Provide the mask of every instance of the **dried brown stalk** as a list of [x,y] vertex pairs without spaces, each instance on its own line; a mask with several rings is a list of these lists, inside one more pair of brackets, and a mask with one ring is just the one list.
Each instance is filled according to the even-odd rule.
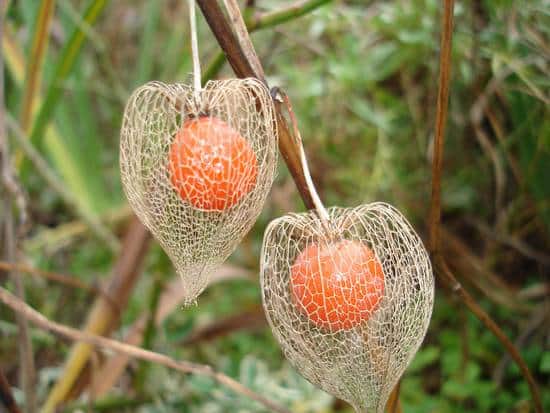
[[400,379],[395,387],[390,396],[386,405],[386,409],[387,413],[402,413],[402,409],[401,404],[399,397],[401,381]]
[[[236,29],[239,33],[238,37],[231,26],[217,0],[196,0],[203,13],[213,33],[226,56],[237,77],[255,77],[265,82],[264,74],[255,70],[254,66],[247,58],[251,51],[245,52],[244,45],[252,45],[248,38],[246,27],[242,28],[242,19],[237,19],[233,22],[240,26]],[[309,209],[313,209],[314,205],[301,164],[300,155],[300,149],[291,134],[282,112],[281,102],[276,102],[276,119],[279,131],[279,148],[286,164],[294,180],[305,205]]]
[[528,367],[517,348],[490,316],[461,285],[448,267],[442,255],[435,256],[435,262],[437,273],[468,308],[499,340],[509,354],[511,358],[515,361],[528,384],[537,413],[543,413],[542,403],[539,391],[538,386]]
[[[0,52],[0,202],[4,203],[3,210],[3,216],[0,220],[0,228],[3,233],[3,252],[7,260],[11,262],[16,261],[19,242],[27,222],[26,201],[22,190],[16,178],[11,164],[6,125],[6,115],[4,103],[4,67],[3,54]],[[35,394],[35,386],[36,376],[33,351],[27,320],[17,315],[16,320],[18,327],[20,374],[21,385],[25,395],[27,409],[28,413],[34,413],[36,401]],[[9,275],[13,280],[17,295],[24,300],[25,294],[24,284],[17,274],[13,273]],[[3,44],[4,26],[4,1],[0,0],[0,44]],[[15,214],[16,207],[18,212],[18,219]]]
[[442,17],[440,47],[439,75],[436,114],[434,148],[432,167],[432,189],[429,218],[429,247],[431,254],[439,253],[440,239],[441,205],[441,181],[443,166],[444,136],[448,110],[449,91],[451,67],[452,40],[453,24],[454,0],[445,0]]
[[280,406],[253,391],[225,374],[213,370],[210,366],[184,361],[178,361],[165,355],[147,350],[97,335],[85,332],[51,321],[6,290],[0,287],[0,301],[42,329],[50,331],[74,341],[82,342],[92,346],[99,347],[128,355],[135,358],[162,365],[181,372],[206,376],[227,387],[239,394],[256,401],[272,411],[280,413],[290,413],[287,409]]
[[42,270],[22,264],[6,262],[7,261],[0,261],[0,270],[9,271],[16,271],[18,276],[21,273],[29,274],[41,277],[47,280],[56,282],[70,287],[84,290],[94,294],[100,295],[110,302],[114,308],[118,308],[118,306],[112,298],[107,293],[97,286],[88,284],[75,277],[55,272]]
[[462,286],[450,270],[440,251],[441,194],[441,184],[444,144],[445,130],[448,108],[451,61],[453,21],[454,0],[445,0],[442,21],[440,67],[435,132],[434,153],[432,167],[432,192],[429,221],[429,246],[437,273],[468,308],[500,341],[519,367],[529,386],[537,413],[543,413],[542,404],[537,385],[530,371],[518,350],[496,323],[481,307],[475,300]]
[[[146,256],[146,251],[151,239],[149,233],[136,217],[129,225],[110,279],[105,289],[109,297],[116,297],[117,307],[113,308],[109,301],[100,296],[95,300],[84,327],[84,332],[100,335],[108,335],[117,326],[121,311],[125,308],[131,292],[136,283],[140,273],[141,264]],[[50,393],[42,410],[43,413],[52,413],[57,405],[66,399],[89,359],[91,352],[91,346],[81,343],[76,343],[72,349],[65,363],[63,374]]]
[[[121,354],[116,356],[111,357],[104,361],[100,368],[105,373],[101,375],[100,383],[94,383],[93,386],[98,397],[105,395],[116,383],[125,370],[130,358],[125,355]],[[166,287],[159,298],[159,302],[155,317],[155,323],[158,327],[177,307],[181,305],[186,293],[181,287],[181,279],[177,275]],[[146,310],[130,327],[128,332],[124,338],[124,342],[138,346],[143,342],[147,319],[150,315]],[[249,278],[252,274],[246,269],[225,264],[211,277],[209,285],[231,279],[242,277]]]

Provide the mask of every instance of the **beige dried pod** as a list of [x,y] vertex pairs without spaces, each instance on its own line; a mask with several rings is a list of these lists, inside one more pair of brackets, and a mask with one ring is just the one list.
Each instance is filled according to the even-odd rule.
[[210,275],[231,254],[258,217],[272,184],[276,170],[278,138],[271,96],[266,86],[254,78],[210,81],[201,89],[185,84],[166,84],[159,82],[150,82],[139,88],[132,94],[125,109],[120,139],[120,163],[121,177],[125,193],[132,208],[169,256],[188,291],[186,303],[194,301],[207,285]]
[[270,222],[264,237],[261,262],[261,281],[263,305],[271,328],[287,359],[306,379],[331,394],[348,402],[359,412],[382,413],[391,392],[423,341],[432,313],[434,294],[434,281],[430,260],[421,240],[403,215],[393,207],[385,203],[372,203],[353,208],[329,207],[326,219],[322,221],[315,212],[287,215]]

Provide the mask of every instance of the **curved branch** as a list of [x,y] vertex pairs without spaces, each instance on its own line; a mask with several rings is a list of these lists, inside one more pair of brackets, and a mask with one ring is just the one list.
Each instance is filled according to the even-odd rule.
[[[220,46],[225,54],[229,63],[238,77],[254,77],[266,82],[264,77],[246,57],[256,53],[252,50],[244,51],[246,47],[252,48],[252,44],[249,40],[242,19],[232,21],[239,26],[239,36],[244,39],[239,40],[224,13],[217,0],[196,0],[199,6]],[[313,199],[307,185],[304,172],[301,165],[300,149],[291,134],[282,112],[281,102],[275,101],[276,111],[276,120],[279,133],[279,147],[280,151],[306,207],[310,210],[314,208]]]
[[42,329],[50,331],[74,341],[80,341],[88,344],[128,355],[135,358],[154,363],[185,373],[195,374],[208,377],[237,393],[256,401],[270,410],[280,413],[290,413],[287,409],[276,404],[263,396],[256,393],[232,378],[220,372],[213,370],[210,366],[184,361],[178,361],[170,357],[111,339],[77,330],[67,326],[51,321],[5,289],[0,287],[0,299],[4,304]]
[[501,343],[514,361],[515,361],[528,384],[537,413],[543,413],[543,409],[538,386],[528,367],[517,348],[490,316],[461,285],[448,267],[442,256],[438,254],[435,258],[435,263],[438,270],[438,275],[447,283],[450,288],[461,300],[476,317],[493,333]]
[[24,264],[12,263],[5,261],[0,261],[0,270],[7,271],[15,271],[17,275],[24,273],[41,277],[47,280],[62,284],[68,287],[77,288],[101,296],[107,300],[112,306],[118,310],[118,305],[106,291],[95,285],[91,285],[74,276],[67,275],[55,272],[38,269]]
[[442,19],[440,66],[434,146],[434,152],[432,164],[432,191],[429,220],[429,247],[438,274],[458,296],[468,308],[499,340],[519,367],[529,386],[537,413],[543,413],[542,403],[537,385],[530,371],[518,350],[497,324],[462,286],[455,277],[448,267],[440,251],[441,194],[441,184],[445,131],[448,109],[451,62],[454,0],[445,0]]

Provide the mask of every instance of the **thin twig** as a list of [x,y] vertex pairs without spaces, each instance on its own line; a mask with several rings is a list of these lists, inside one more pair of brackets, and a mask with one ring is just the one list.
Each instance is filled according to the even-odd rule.
[[73,276],[57,273],[58,272],[47,271],[31,267],[27,265],[2,261],[0,261],[0,270],[9,271],[17,271],[17,274],[21,273],[25,273],[41,277],[50,281],[53,281],[67,286],[84,290],[103,297],[109,301],[114,307],[118,308],[117,304],[107,293],[97,286],[88,284]]
[[201,80],[201,71],[199,53],[198,41],[197,34],[196,15],[196,11],[195,0],[188,0],[189,18],[190,23],[191,41],[193,68],[194,91],[198,103],[200,96],[200,92],[202,87]]
[[[513,343],[518,349],[525,346],[539,334],[544,334],[550,330],[550,302],[542,302],[539,306],[532,314],[523,330]],[[500,387],[504,379],[505,372],[511,358],[507,352],[501,359],[493,371],[492,377],[494,382]]]
[[441,193],[441,184],[445,129],[448,109],[453,23],[454,0],[445,0],[442,18],[440,68],[435,131],[434,152],[432,167],[432,192],[429,221],[429,247],[438,274],[469,309],[500,341],[519,367],[529,386],[537,413],[543,413],[542,404],[537,385],[530,371],[518,350],[496,323],[461,285],[451,271],[440,252]]
[[521,372],[528,384],[537,413],[543,413],[543,409],[537,384],[528,367],[517,348],[515,346],[491,317],[483,309],[475,300],[462,286],[457,280],[448,267],[445,261],[441,255],[436,255],[435,260],[438,275],[445,281],[454,293],[458,295],[461,300],[476,317],[496,336],[518,366]]
[[52,321],[48,319],[5,289],[0,287],[0,301],[42,329],[53,332],[70,340],[84,342],[90,345],[125,354],[135,358],[165,366],[178,371],[205,376],[214,380],[220,384],[229,388],[235,392],[258,402],[270,410],[280,413],[290,413],[287,409],[276,404],[251,390],[237,381],[222,373],[214,370],[209,366],[185,361],[178,361],[168,356],[123,343],[119,341],[80,331]]
[[[11,262],[16,261],[19,239],[23,234],[27,222],[26,207],[26,201],[21,188],[16,178],[11,164],[6,126],[6,120],[4,88],[4,69],[3,54],[0,53],[0,184],[0,201],[4,201],[4,250],[5,258]],[[28,413],[34,413],[36,409],[35,372],[34,356],[29,332],[28,321],[23,317],[17,314],[16,319],[18,328],[19,344],[20,379],[25,398]],[[17,274],[13,273],[9,275],[14,281],[17,296],[24,300],[25,294],[24,284]],[[4,1],[0,0],[0,45],[3,44],[4,24]],[[19,217],[19,223],[15,224],[14,207],[18,207]]]
[[429,217],[429,247],[432,254],[439,252],[439,229],[441,218],[441,184],[445,127],[447,118],[451,64],[453,21],[454,0],[445,0],[443,11],[441,29],[438,94],[437,99],[435,131],[434,150],[432,165],[432,190]]
[[[118,324],[123,310],[126,308],[130,295],[137,281],[151,238],[150,234],[140,221],[134,216],[123,239],[121,248],[112,269],[112,274],[103,287],[111,297],[116,297],[118,306],[114,307],[101,296],[97,297],[90,309],[83,329],[87,332],[99,335],[109,335]],[[42,408],[42,413],[53,413],[58,405],[66,399],[89,359],[91,349],[89,345],[82,343],[75,343],[67,357],[63,369],[63,373],[51,390]]]
[[281,88],[275,88],[271,90],[276,96],[276,101],[281,98],[289,114],[292,133],[297,145],[299,146],[301,164],[307,185],[315,206],[315,210],[329,234],[330,234],[329,222],[330,217],[319,196],[311,176],[300,131],[299,132],[298,123],[292,105],[288,96]]
[[[441,219],[441,183],[442,170],[444,133],[447,115],[449,92],[449,85],[451,66],[452,38],[454,0],[445,0],[444,5],[441,29],[439,71],[439,79],[436,112],[436,117],[434,147],[434,151],[432,165],[432,191],[429,215],[429,248],[432,255],[439,251],[439,226]],[[399,387],[393,390],[396,394],[393,396],[398,400]]]

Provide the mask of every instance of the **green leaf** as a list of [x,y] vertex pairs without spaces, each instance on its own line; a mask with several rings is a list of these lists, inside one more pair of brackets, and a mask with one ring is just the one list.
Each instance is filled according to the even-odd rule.
[[420,371],[426,367],[434,363],[439,359],[440,355],[440,349],[434,346],[427,346],[419,351],[416,355],[408,369],[408,373],[416,373]]
[[550,351],[545,351],[543,354],[541,359],[539,368],[540,372],[547,374],[550,373]]

